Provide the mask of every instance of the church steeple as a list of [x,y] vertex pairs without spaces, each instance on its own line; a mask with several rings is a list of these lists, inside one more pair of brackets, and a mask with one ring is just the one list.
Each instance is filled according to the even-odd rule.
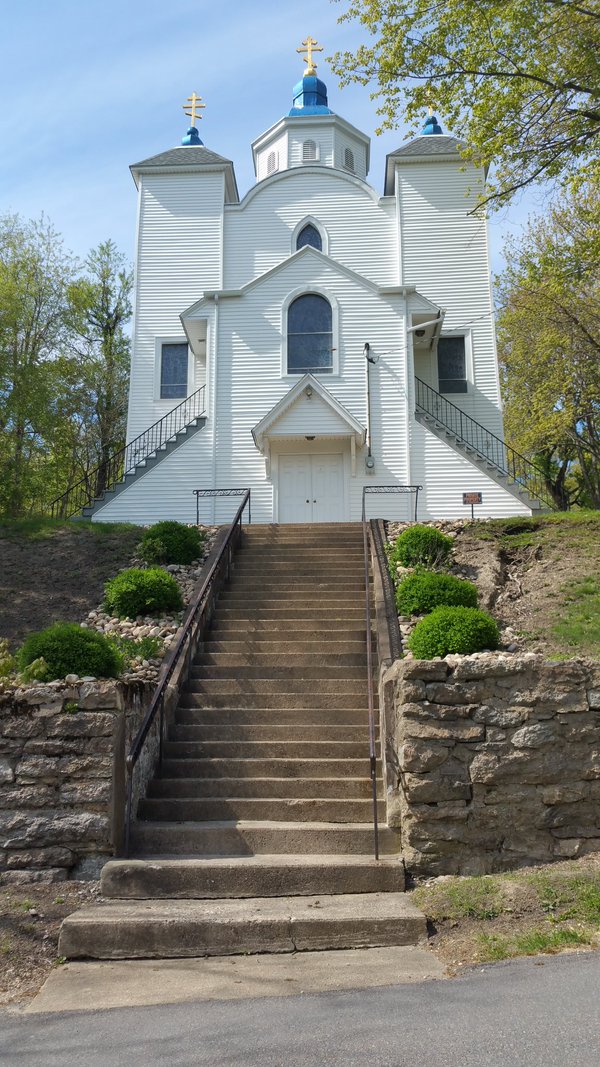
[[205,109],[206,105],[202,102],[202,98],[193,91],[190,97],[186,99],[190,102],[182,105],[185,114],[191,119],[191,123],[186,133],[181,142],[182,146],[199,145],[204,144],[200,138],[198,129],[195,122],[202,119],[201,109]]
[[323,48],[309,35],[300,48],[295,49],[306,59],[306,67],[302,80],[295,85],[293,92],[293,104],[288,116],[306,115],[333,114],[328,105],[326,84],[316,76],[316,64],[313,57],[315,52],[322,52]]

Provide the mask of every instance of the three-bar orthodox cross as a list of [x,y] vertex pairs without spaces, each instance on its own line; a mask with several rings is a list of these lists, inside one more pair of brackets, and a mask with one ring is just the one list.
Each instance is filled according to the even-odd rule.
[[319,46],[316,40],[309,36],[302,43],[302,47],[297,48],[296,51],[304,56],[304,53],[306,53],[307,68],[304,72],[305,76],[314,76],[316,73],[316,65],[313,60],[313,52],[323,52],[323,47]]
[[201,110],[206,108],[205,104],[201,102],[202,98],[195,93],[195,90],[187,100],[190,101],[182,106],[185,114],[191,119],[191,126],[195,128],[197,119],[202,119]]

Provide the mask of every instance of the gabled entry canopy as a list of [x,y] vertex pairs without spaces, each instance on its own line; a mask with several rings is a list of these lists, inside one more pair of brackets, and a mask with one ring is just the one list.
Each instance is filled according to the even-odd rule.
[[252,435],[258,450],[269,458],[272,442],[279,440],[327,440],[347,438],[354,458],[356,448],[364,444],[366,433],[365,427],[335,398],[315,376],[308,374],[302,376],[272,409],[252,428]]

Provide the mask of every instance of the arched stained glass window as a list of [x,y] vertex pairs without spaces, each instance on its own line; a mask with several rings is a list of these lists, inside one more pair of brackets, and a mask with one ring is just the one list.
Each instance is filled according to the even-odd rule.
[[296,249],[299,249],[307,245],[322,251],[322,241],[320,233],[315,226],[310,223],[304,226],[298,235],[296,243]]
[[332,307],[326,298],[314,293],[299,296],[288,308],[287,335],[287,373],[333,373],[332,324]]

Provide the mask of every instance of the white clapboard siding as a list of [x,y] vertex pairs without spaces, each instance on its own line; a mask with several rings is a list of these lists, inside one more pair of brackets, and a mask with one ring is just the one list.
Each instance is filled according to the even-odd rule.
[[308,125],[305,120],[295,129],[292,125],[288,132],[288,164],[290,168],[304,165],[303,152],[303,145],[305,141],[311,140],[317,145],[318,161],[323,166],[334,167],[334,131],[331,125],[320,124]]
[[[502,428],[486,219],[482,212],[472,214],[481,185],[482,172],[458,159],[444,162],[400,163],[397,187],[399,202],[401,263],[404,282],[416,283],[421,293],[446,310],[443,332],[460,331],[470,335],[473,358],[468,394],[449,396],[452,402],[501,436]],[[437,389],[437,368],[430,368],[430,375],[422,374],[427,383]],[[416,361],[415,372],[421,376]]]
[[297,169],[277,176],[251,190],[240,205],[225,205],[225,289],[236,289],[278,265],[292,253],[294,230],[306,216],[316,219],[328,235],[329,255],[337,261],[379,284],[392,285],[397,282],[397,242],[393,200],[379,201],[370,188],[347,173],[311,166]]
[[[288,135],[286,130],[283,133],[269,141],[257,152],[256,163],[257,180],[260,181],[266,178],[272,173],[286,170],[288,166]],[[273,153],[275,157],[275,168],[270,170],[269,167],[269,160]]]
[[[128,440],[132,439],[165,414],[178,402],[161,400],[159,396],[159,370],[157,362],[157,338],[186,341],[180,318],[181,312],[199,298],[205,289],[220,287],[222,279],[222,227],[224,192],[224,177],[222,173],[202,171],[198,173],[142,176],[139,201],[139,225],[135,287],[135,301],[128,429]],[[187,390],[191,394],[204,380],[204,366],[194,359]]]
[[485,475],[475,466],[419,423],[413,421],[411,428],[411,472],[413,481],[424,486],[419,498],[419,517],[423,519],[446,518],[470,518],[470,507],[463,506],[462,497],[463,492],[481,492],[483,496],[482,506],[475,506],[475,515],[479,518],[508,516],[515,514],[531,514],[525,504]]

